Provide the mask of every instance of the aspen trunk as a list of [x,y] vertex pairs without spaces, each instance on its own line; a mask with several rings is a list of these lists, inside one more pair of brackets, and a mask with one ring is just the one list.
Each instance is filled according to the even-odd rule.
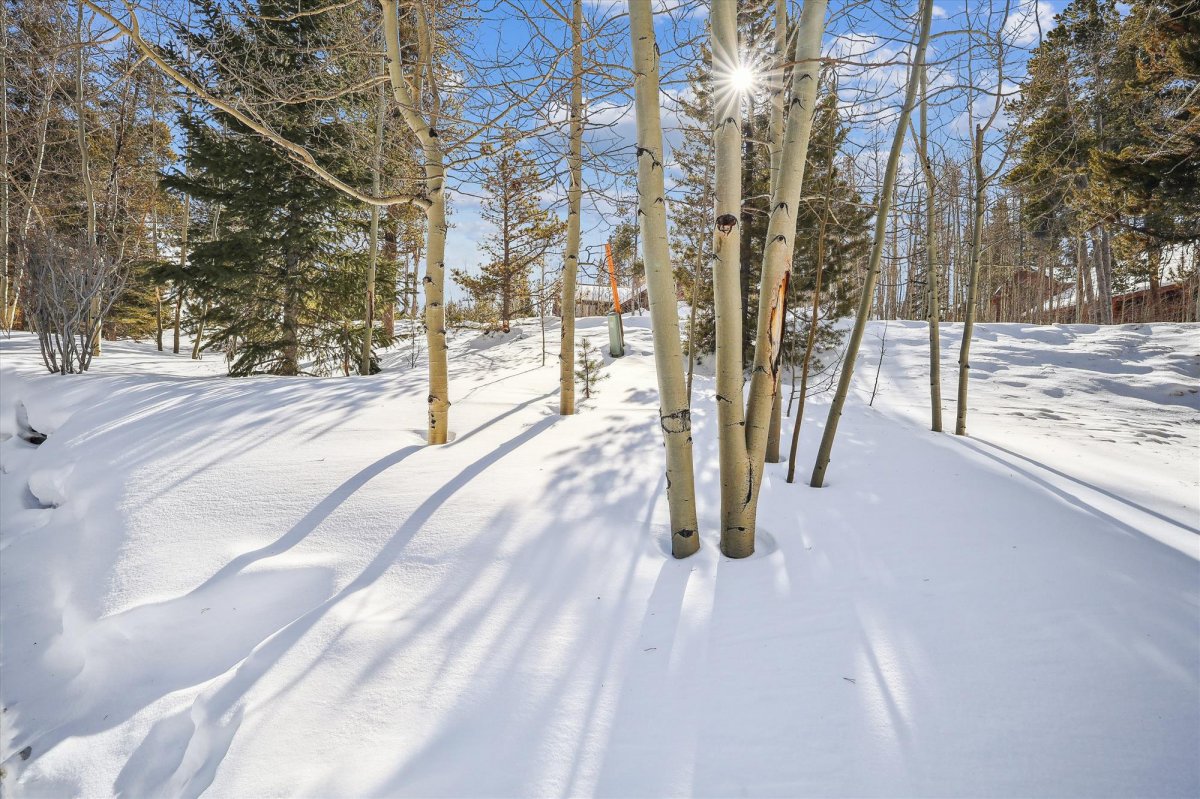
[[[368,273],[367,271],[364,304],[364,329],[359,371],[361,375],[370,375],[373,331],[376,302],[376,280],[379,250],[380,207],[372,204],[371,209]],[[372,186],[374,194],[378,196],[381,191],[381,169],[386,93],[381,83],[376,113],[375,143],[372,162]]]
[[[801,367],[801,377],[799,391],[799,401],[791,438],[786,482],[794,483],[798,448],[806,404],[808,382],[819,323],[825,253],[826,232],[831,210],[830,198],[835,174],[835,139],[837,131],[836,121],[831,119],[826,146],[829,167],[824,188],[824,201],[818,223],[815,270],[810,322]],[[837,95],[836,76],[830,91]]]
[[0,329],[8,330],[9,274],[10,259],[9,254],[10,214],[9,172],[10,144],[8,117],[8,82],[7,75],[8,53],[8,6],[6,2],[0,12],[0,81],[0,93],[6,101],[0,111],[0,170],[4,170],[0,176]]
[[983,179],[983,129],[977,126],[974,147],[975,191],[973,203],[972,236],[969,253],[967,297],[963,327],[963,332],[958,361],[959,366],[955,435],[966,435],[966,425],[969,373],[969,357],[976,312],[981,255],[980,250],[986,202],[986,184]]
[[[781,153],[779,178],[772,194],[770,216],[762,262],[754,358],[742,435],[741,462],[734,473],[737,478],[745,478],[732,498],[734,505],[722,519],[722,552],[730,558],[746,557],[753,553],[757,504],[765,460],[770,421],[779,383],[786,295],[797,227],[797,217],[815,108],[827,1],[811,0],[804,5],[797,36],[792,79],[793,93],[789,104]],[[736,399],[741,404],[740,389]]]
[[197,326],[195,338],[193,345],[191,356],[192,360],[199,360],[201,357],[201,352],[204,328],[208,312],[210,308],[210,301],[205,301]]
[[15,322],[17,308],[19,303],[23,279],[23,260],[28,233],[31,224],[36,200],[45,161],[52,98],[56,97],[55,84],[58,71],[57,50],[45,74],[42,99],[36,139],[36,153],[29,180],[25,212],[22,217],[18,232],[18,256],[15,274],[10,284],[11,298],[4,310],[3,327],[10,331]]
[[[742,169],[741,95],[723,80],[714,74],[715,211],[718,225],[713,242],[713,286],[716,339],[715,366],[721,497],[721,549],[727,553],[727,542],[750,535],[752,553],[753,520],[746,518],[747,499],[750,495],[750,467],[746,447],[743,392],[744,370],[742,347],[743,329],[741,249]],[[739,57],[736,3],[714,0],[710,6],[711,44],[714,73],[730,74],[739,66]]]
[[935,198],[935,180],[932,165],[929,158],[927,110],[928,102],[928,68],[924,63],[921,70],[920,81],[922,97],[920,108],[920,157],[926,185],[926,227],[927,315],[929,330],[930,386],[931,406],[931,429],[935,432],[942,432],[943,425],[942,416],[940,363],[940,313],[939,278],[936,258],[934,233],[936,221]]
[[771,414],[765,456],[765,463],[777,463],[781,461],[780,452],[780,442],[782,418],[782,408],[781,393],[777,383]]
[[435,135],[425,149],[427,184],[430,188],[431,205],[427,213],[429,223],[427,234],[426,273],[423,279],[426,300],[425,317],[429,383],[428,410],[428,444],[447,444],[449,429],[449,391],[444,291],[445,269],[444,258],[447,228],[444,186],[444,157]]
[[703,254],[698,254],[693,274],[690,302],[688,330],[687,369],[686,390],[689,406],[693,395],[693,383],[695,363],[695,332],[700,279]]
[[[692,288],[690,300],[688,336],[688,345],[687,394],[690,405],[693,394],[693,383],[696,360],[696,330],[697,310],[704,263],[709,255],[701,246],[697,246],[692,278]],[[710,158],[705,161],[702,177],[704,187],[712,187],[714,177],[713,172],[714,166]]]
[[[162,289],[161,285],[155,285],[156,345],[157,351],[162,352],[164,331],[163,316]],[[159,219],[156,205],[153,210],[153,243],[155,260],[157,263],[160,256]]]
[[583,17],[582,0],[573,0],[571,29],[572,41],[572,77],[568,159],[569,175],[567,224],[560,308],[560,415],[572,415],[575,411],[574,361],[575,335],[575,302],[581,231],[582,157],[582,21]]
[[[183,215],[180,235],[179,266],[181,272],[186,268],[188,253],[188,236],[190,224],[190,195],[185,194],[183,198]],[[176,285],[176,292],[173,325],[173,354],[179,354],[181,343],[181,320],[184,291],[182,286]],[[190,169],[185,165],[185,175],[190,174]]]
[[395,338],[395,317],[400,281],[395,225],[389,215],[383,234],[383,240],[381,246],[381,258],[393,268],[389,271],[393,276],[387,287],[387,299],[383,306],[381,317],[383,333],[388,340]]
[[1079,234],[1076,239],[1075,253],[1077,278],[1075,292],[1075,323],[1081,323],[1085,321],[1085,284],[1086,262],[1086,247],[1082,234]]
[[[813,297],[810,322],[802,364],[799,394],[799,402],[790,445],[789,462],[786,481],[790,483],[794,482],[798,446],[806,402],[808,381],[819,319],[825,249],[825,234],[829,211],[828,200],[819,221]],[[831,157],[830,179],[833,174]]]
[[164,334],[164,328],[162,316],[163,312],[162,291],[161,286],[155,286],[155,301],[156,323],[156,347],[157,351],[162,352],[164,348],[163,342]]
[[[84,72],[85,51],[84,42],[84,2],[80,0],[78,5],[77,26],[77,60],[76,85],[77,143],[80,155],[80,172],[84,193],[88,241],[89,247],[93,247],[98,243],[97,234],[97,216],[95,190],[90,171],[90,161],[87,138]],[[101,353],[100,335],[101,320],[99,319],[100,301],[99,295],[92,297],[86,321],[92,357]]]
[[[777,188],[782,165],[786,79],[784,80],[786,57],[787,23],[786,0],[775,0],[774,40],[775,60],[769,121],[770,141],[770,190],[773,196]],[[775,401],[772,408],[765,460],[769,463],[780,463],[780,443],[782,424],[782,403],[777,384]]]
[[181,318],[184,292],[182,288],[177,287],[175,301],[173,327],[173,354],[179,354],[181,345]]
[[659,64],[651,0],[629,0],[630,22],[635,79],[635,107],[637,127],[637,142],[639,218],[645,256],[645,264],[660,404],[660,420],[666,451],[666,484],[671,523],[672,554],[678,559],[694,554],[699,547],[693,471],[690,410],[685,387],[677,305],[669,254],[665,194],[663,137],[660,114]]
[[920,11],[919,33],[900,116],[892,144],[879,197],[879,206],[876,213],[874,237],[857,316],[846,351],[838,384],[830,408],[810,483],[812,487],[822,487],[830,459],[839,420],[850,388],[855,364],[870,313],[885,239],[891,199],[908,122],[911,114],[924,64],[932,16],[932,0],[922,0]]
[[[384,33],[390,85],[402,117],[421,145],[423,153],[427,201],[426,272],[423,281],[426,302],[425,319],[428,359],[428,443],[436,445],[448,442],[449,406],[448,370],[444,299],[445,267],[444,259],[447,228],[445,188],[445,156],[437,129],[417,111],[422,92],[411,91],[402,71],[397,0],[381,0]],[[433,54],[425,47],[421,59],[432,60]],[[427,30],[421,40],[426,43],[433,34]],[[418,63],[418,72],[427,64]]]
[[[775,0],[774,15],[774,47],[775,63],[772,72],[772,91],[770,99],[769,129],[770,177],[769,188],[773,197],[778,187],[782,164],[785,114],[786,84],[785,76],[787,29],[787,19],[786,0]],[[772,407],[765,458],[766,462],[775,463],[780,461],[780,442],[782,423],[782,403],[777,384],[775,400]]]

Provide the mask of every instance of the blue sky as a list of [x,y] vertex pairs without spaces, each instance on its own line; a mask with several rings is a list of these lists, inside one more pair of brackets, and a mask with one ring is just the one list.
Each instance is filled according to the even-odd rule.
[[[635,131],[630,84],[628,31],[625,0],[585,0],[585,15],[596,40],[588,42],[588,56],[612,65],[608,77],[588,77],[584,93],[588,119],[584,183],[589,192],[583,210],[584,258],[582,282],[596,272],[605,241],[622,218],[632,218]],[[854,165],[868,190],[875,174],[880,152],[890,143],[914,29],[917,0],[830,0],[825,55],[837,58],[843,108],[851,122]],[[502,103],[502,95],[544,80],[546,58],[570,48],[568,26],[544,11],[546,2],[568,9],[570,0],[486,0],[468,8],[467,19],[457,33],[471,57],[459,69],[469,118],[488,116],[487,102]],[[937,143],[948,150],[962,150],[971,123],[966,94],[961,88],[970,79],[984,89],[996,86],[996,69],[965,61],[963,29],[979,25],[991,9],[992,29],[998,26],[1005,0],[978,2],[941,2],[935,6],[931,83],[936,96],[932,125]],[[708,3],[697,0],[656,0],[656,32],[662,56],[663,122],[668,146],[668,194],[672,194],[670,149],[680,138],[679,98],[687,93],[684,69],[697,58],[696,43],[707,37]],[[543,197],[547,205],[565,216],[565,112],[561,92],[570,71],[564,59],[541,90],[504,120],[522,130],[539,129],[539,136],[528,144],[538,153],[556,183]],[[447,268],[476,271],[484,257],[478,246],[491,230],[480,214],[481,187],[474,166],[450,171],[452,226],[447,242]],[[1013,47],[1003,83],[1006,94],[1016,90],[1029,49],[1038,43],[1038,21],[1045,32],[1066,0],[1009,0],[1010,15],[1005,38]],[[179,0],[159,0],[159,12],[178,7]],[[743,54],[748,61],[762,62],[770,53]],[[791,15],[799,17],[800,0],[788,0]],[[457,155],[471,155],[486,134]],[[460,298],[462,293],[448,280],[450,298]],[[547,267],[561,269],[561,257],[553,257]],[[990,109],[983,103],[975,108],[976,119]],[[625,200],[625,217],[614,202]],[[477,89],[482,81],[491,84],[485,92]]]
[[[844,2],[832,1],[825,47],[826,55],[840,58],[839,75],[845,113],[854,118],[852,140],[857,168],[872,176],[877,155],[890,141],[904,81],[917,3]],[[938,93],[932,123],[935,137],[949,150],[963,147],[971,122],[965,93],[958,87],[968,82],[968,64],[963,55],[966,38],[953,32],[968,28],[968,17],[977,28],[988,15],[988,3],[941,3],[935,6],[934,40],[931,46],[931,84]],[[690,3],[685,0],[658,0],[656,31],[663,56],[663,120],[668,146],[679,138],[676,96],[687,91],[680,69],[695,57],[694,40],[706,36],[707,3]],[[589,146],[607,152],[607,169],[585,168],[585,185],[614,184],[613,172],[631,174],[636,170],[633,152],[635,132],[630,93],[609,82],[591,81],[584,98],[592,117],[605,127],[587,132]],[[447,244],[447,266],[475,270],[483,258],[476,247],[490,229],[479,216],[479,186],[468,174],[459,174],[455,182],[453,225]],[[1062,3],[1012,0],[1005,38],[1011,47],[1003,85],[1006,94],[1016,90],[1028,52],[1038,42],[1038,22],[1047,31]],[[526,48],[532,34],[512,6],[501,4],[472,30],[477,53],[495,54],[498,60]],[[584,12],[592,25],[612,33],[604,40],[606,62],[629,64],[624,0],[587,0]],[[618,216],[609,198],[595,198],[584,209],[584,244],[597,257]],[[533,146],[542,150],[548,165],[560,177],[558,190],[546,197],[547,204],[560,210],[565,206],[564,137],[561,132],[543,136]],[[970,64],[974,82],[985,89],[996,86],[996,69],[979,66],[977,60]],[[550,40],[568,43],[568,28],[556,20],[546,20],[539,29]],[[518,81],[528,79],[533,65],[516,65],[508,71]],[[990,17],[994,28],[1003,17],[1003,0],[996,0]],[[975,119],[990,111],[990,99],[976,101]],[[619,187],[619,192],[632,201],[633,187]],[[801,3],[789,2],[791,13],[798,15]],[[532,126],[528,119],[516,118],[515,124]],[[629,82],[627,70],[615,82]],[[452,297],[461,296],[455,287],[449,287]],[[519,8],[538,6],[531,0]]]

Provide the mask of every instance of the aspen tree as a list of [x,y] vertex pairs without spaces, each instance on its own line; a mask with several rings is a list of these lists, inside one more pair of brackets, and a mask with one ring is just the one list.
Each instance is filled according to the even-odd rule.
[[[372,204],[369,233],[369,254],[364,303],[364,318],[365,322],[360,360],[359,371],[361,375],[370,375],[373,331],[376,305],[376,279],[379,256],[379,240],[381,207]],[[381,181],[384,123],[386,108],[386,91],[384,85],[380,83],[378,100],[375,117],[375,136],[371,167],[373,192],[377,195],[381,193]]]
[[660,404],[659,413],[666,451],[666,482],[671,525],[672,555],[679,559],[695,553],[699,547],[693,471],[690,408],[686,392],[677,305],[667,239],[663,138],[660,114],[659,64],[651,0],[629,0],[630,24],[635,81],[635,108],[637,128],[638,212],[646,262],[645,266]]
[[922,96],[920,108],[919,155],[926,185],[925,224],[926,267],[927,277],[927,316],[929,327],[930,389],[931,397],[931,429],[935,432],[942,432],[942,416],[940,362],[940,319],[939,278],[935,250],[935,192],[936,184],[929,154],[928,121],[928,65],[923,63],[920,76],[920,88]]
[[425,320],[428,355],[428,444],[444,444],[448,441],[449,397],[445,307],[444,302],[445,268],[444,262],[447,230],[445,183],[445,155],[436,126],[439,111],[438,90],[434,81],[431,23],[424,8],[417,10],[420,46],[416,74],[428,74],[431,85],[427,87],[434,99],[428,115],[422,114],[419,108],[420,92],[411,89],[404,75],[401,55],[397,0],[381,0],[390,84],[403,119],[419,142],[423,153],[427,206],[426,273],[423,279],[426,300]]
[[[190,223],[191,199],[190,194],[185,193],[183,197],[179,244],[178,263],[181,274],[187,266],[188,256],[188,240]],[[173,320],[173,331],[172,352],[176,355],[180,354],[181,342],[182,313],[184,298],[184,288],[177,283],[175,289]],[[185,101],[186,114],[190,117],[193,112],[194,102],[190,92]],[[185,178],[191,177],[190,164],[185,160],[184,170]],[[187,21],[188,28],[191,28],[191,9],[189,5]],[[185,51],[189,57],[191,52]]]
[[[772,194],[770,215],[762,261],[754,357],[748,400],[743,407],[740,378],[737,393],[731,396],[718,374],[718,408],[729,405],[722,428],[721,450],[722,510],[721,549],[730,558],[748,557],[754,552],[755,520],[773,404],[778,390],[784,321],[784,304],[793,256],[799,205],[814,114],[827,3],[823,0],[811,0],[804,5],[797,36],[792,79],[792,92],[781,152],[779,178]],[[740,328],[736,340],[730,337],[728,324],[724,332],[718,319],[718,363],[721,359],[721,349],[741,351]],[[723,290],[723,297],[714,299],[718,306],[728,301],[730,289],[736,287],[737,276],[714,276],[714,292]],[[721,238],[729,236],[718,226],[715,249],[729,247]],[[714,266],[714,273],[729,271],[723,262]],[[718,169],[718,196],[721,196],[721,173]]]
[[972,231],[968,254],[968,280],[962,339],[959,352],[958,367],[957,409],[955,435],[966,435],[967,400],[969,373],[969,355],[975,320],[978,295],[981,239],[984,213],[986,206],[986,183],[983,178],[982,162],[983,156],[983,132],[981,126],[976,126],[972,142],[975,182],[973,204]]
[[9,247],[10,225],[10,211],[9,177],[10,145],[8,91],[8,62],[9,56],[8,3],[6,2],[0,12],[0,93],[5,101],[0,111],[0,199],[0,329],[7,330],[7,315],[9,291],[9,274],[10,258]]
[[[968,274],[967,297],[964,312],[964,326],[958,361],[959,365],[955,435],[966,435],[966,427],[970,348],[977,309],[981,255],[982,231],[987,204],[987,191],[990,184],[1003,170],[1010,151],[1007,147],[994,170],[987,172],[984,167],[985,137],[996,121],[1003,106],[1003,91],[1005,59],[1004,39],[1010,8],[1006,5],[1002,18],[996,28],[995,42],[997,71],[993,106],[987,118],[982,124],[975,124],[972,130],[972,159],[974,190],[972,209],[971,241],[968,252]],[[973,98],[974,86],[969,87]]]
[[[156,350],[162,352],[164,347],[163,342],[164,328],[163,321],[162,284],[156,284],[154,290],[156,326]],[[154,258],[156,263],[160,260],[160,250],[159,220],[156,199],[152,213],[152,230]]]
[[210,308],[210,301],[205,300],[197,323],[191,356],[191,360],[199,360],[201,357],[204,330]]
[[[38,109],[32,163],[26,185],[18,194],[25,202],[24,213],[20,215],[16,239],[16,256],[15,273],[10,281],[9,296],[5,297],[6,306],[0,309],[4,329],[9,330],[13,327],[20,299],[24,274],[24,258],[28,253],[27,244],[44,172],[45,158],[47,153],[52,103],[59,96],[59,61],[63,53],[73,48],[71,42],[54,42],[49,48],[46,62],[42,70],[42,79],[38,94],[40,101]],[[12,167],[11,163],[6,159],[6,167]],[[6,14],[10,5],[5,4]]]
[[[773,194],[777,186],[781,167],[786,97],[786,79],[787,15],[786,0],[774,0],[774,37],[775,61],[771,74],[772,82],[770,102],[771,107],[769,119],[770,179],[770,190]],[[780,461],[780,442],[782,423],[782,398],[777,386],[772,411],[767,443],[766,462],[775,463]]]
[[932,19],[932,0],[921,0],[918,26],[919,31],[900,115],[893,139],[878,200],[873,243],[854,327],[850,337],[836,391],[831,404],[810,483],[812,487],[822,487],[839,421],[849,390],[855,364],[870,314],[884,245],[887,237],[887,224],[894,187],[905,136],[924,66]]
[[[786,481],[790,483],[794,482],[798,447],[806,403],[808,381],[818,330],[824,271],[827,228],[831,214],[832,191],[835,174],[835,141],[837,134],[837,122],[836,117],[830,121],[826,146],[829,167],[827,172],[823,194],[824,201],[818,221],[813,293],[809,326],[802,363],[797,412],[791,438]],[[836,102],[837,92],[836,74],[830,91]]]
[[750,477],[746,448],[743,389],[741,269],[740,254],[740,231],[742,167],[741,95],[728,77],[740,68],[736,4],[722,0],[713,0],[710,13],[713,70],[726,76],[714,75],[715,208],[717,229],[713,246],[713,283],[716,332],[716,392],[720,463],[722,531],[721,548],[725,552],[727,537],[747,530],[748,524],[739,512],[739,498],[750,496],[747,487]]
[[569,171],[567,226],[562,284],[561,312],[560,371],[560,415],[570,415],[575,412],[574,355],[576,280],[578,267],[581,235],[582,160],[582,82],[583,78],[582,55],[582,0],[573,0],[571,23],[572,45],[572,74],[568,163]]
[[[77,33],[76,109],[77,121],[76,130],[78,147],[80,155],[80,173],[84,194],[86,213],[87,234],[89,246],[94,248],[98,244],[97,229],[97,213],[94,183],[91,176],[89,150],[86,125],[87,111],[84,78],[85,65],[84,18],[84,2],[78,2]],[[92,300],[86,324],[89,328],[91,355],[100,355],[100,341],[99,296]]]

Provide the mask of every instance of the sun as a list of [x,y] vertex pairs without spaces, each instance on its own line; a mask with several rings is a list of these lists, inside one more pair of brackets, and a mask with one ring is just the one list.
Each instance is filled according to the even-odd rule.
[[729,81],[732,88],[739,92],[744,93],[750,91],[754,86],[756,82],[756,76],[753,70],[747,66],[743,65],[739,65],[729,74]]

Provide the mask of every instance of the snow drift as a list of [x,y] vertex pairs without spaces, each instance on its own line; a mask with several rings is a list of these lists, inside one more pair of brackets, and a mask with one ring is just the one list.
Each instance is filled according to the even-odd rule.
[[[0,600],[3,793],[14,796],[323,796],[726,795],[1189,796],[1200,794],[1200,635],[1198,359],[1195,326],[1055,327],[980,325],[972,359],[970,439],[927,433],[923,324],[871,325],[825,490],[783,483],[783,465],[768,467],[756,554],[743,562],[719,557],[712,380],[697,377],[694,418],[703,550],[684,562],[670,559],[649,330],[636,318],[627,324],[628,356],[605,366],[611,376],[575,418],[556,416],[556,361],[540,366],[540,335],[511,335],[483,346],[469,333],[452,344],[452,444],[422,446],[425,392],[421,368],[346,379],[223,378],[219,364],[159,354],[144,344],[113,343],[86,377],[42,376],[31,337],[0,341]],[[825,409],[819,396],[806,412],[800,474],[810,468]],[[874,407],[867,406],[881,345],[886,348]],[[586,319],[579,334],[602,339],[604,319]],[[952,355],[959,326],[944,326],[944,351]]]

